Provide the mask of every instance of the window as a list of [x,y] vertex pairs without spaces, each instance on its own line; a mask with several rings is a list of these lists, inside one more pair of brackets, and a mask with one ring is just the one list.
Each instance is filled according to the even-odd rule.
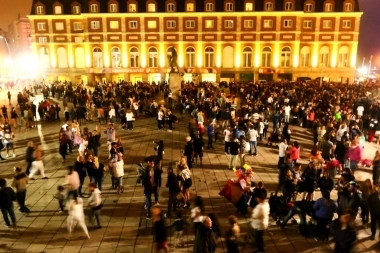
[[273,11],[273,3],[272,2],[269,2],[265,3],[265,11]]
[[46,23],[37,23],[37,30],[40,31],[45,31],[46,29]]
[[136,4],[129,4],[128,10],[130,11],[128,12],[136,12],[137,11]]
[[291,2],[286,2],[285,5],[285,9],[286,11],[290,11],[293,10],[293,3]]
[[139,67],[139,52],[137,48],[134,47],[130,49],[130,66],[133,67]]
[[205,67],[211,68],[214,67],[214,49],[211,47],[207,47],[205,50]]
[[226,11],[233,11],[233,3],[226,3]]
[[121,66],[121,56],[120,49],[117,47],[115,47],[111,49],[112,68],[120,68]]
[[289,28],[293,27],[293,20],[291,20],[285,19],[284,22],[284,27]]
[[253,11],[253,3],[246,3],[245,6],[245,11]]
[[195,21],[193,20],[186,20],[186,28],[195,28]]
[[148,6],[148,12],[156,12],[156,5],[153,3],[149,3]]
[[119,29],[119,21],[110,21],[110,25],[109,23],[110,29]]
[[167,4],[167,11],[170,12],[174,12],[175,11],[175,7],[174,3],[171,3]]
[[73,30],[77,30],[75,31],[79,30],[82,30],[83,29],[82,22],[74,22],[73,25]]
[[93,67],[96,68],[102,68],[103,66],[102,50],[98,47],[95,47],[93,50]]
[[167,21],[167,28],[176,28],[176,21]]
[[193,3],[189,3],[187,4],[186,5],[186,11],[193,12],[194,10],[194,4]]
[[342,25],[343,28],[351,28],[351,20],[343,20]]
[[291,51],[289,47],[286,47],[282,49],[281,56],[281,61],[280,66],[284,68],[286,68],[290,67],[291,53]]
[[206,3],[206,11],[213,11],[214,7],[213,9],[213,3]]
[[40,14],[38,15],[44,14],[44,7],[42,6],[37,6],[36,9],[36,14]]
[[308,28],[308,29],[312,28],[312,21],[310,20],[305,20],[303,23],[303,28]]
[[322,27],[326,29],[328,29],[332,28],[332,21],[330,20],[323,20]]
[[264,24],[263,27],[266,28],[272,28],[273,26],[273,20],[264,20]]
[[148,61],[149,67],[153,68],[158,67],[158,53],[156,48],[152,47],[153,48],[150,48],[148,52],[149,62]]
[[313,8],[313,5],[311,4],[306,4],[305,7],[305,12],[312,12]]
[[300,67],[310,67],[310,53],[311,51],[309,47],[304,47],[301,49],[300,56]]
[[353,7],[352,3],[345,3],[344,7],[344,11],[349,12],[349,11],[353,11]]
[[205,23],[205,28],[207,29],[214,28],[214,20],[206,20]]
[[99,9],[97,4],[91,4],[90,7],[90,12],[95,13],[96,13],[100,10]]
[[244,28],[253,28],[253,20],[244,20]]
[[137,29],[138,28],[138,24],[137,21],[129,21],[129,28],[132,29]]
[[80,14],[81,10],[80,11],[80,6],[73,6],[73,14]]
[[62,14],[62,7],[60,6],[55,6],[54,9],[54,13],[57,14]]
[[109,8],[109,12],[110,12],[114,13],[118,11],[117,4],[110,4]]
[[47,37],[39,37],[38,41],[41,43],[47,43],[48,42]]
[[320,65],[326,67],[329,65],[329,48],[326,46],[325,46],[320,49]]
[[272,53],[271,49],[269,47],[265,47],[264,49],[263,47],[262,54],[262,59],[261,66],[264,67],[271,67],[271,63]]
[[234,23],[233,20],[225,20],[224,24],[225,28],[233,28],[234,27]]
[[339,49],[338,60],[338,67],[348,67],[348,63],[349,49],[347,46],[343,46]]
[[243,50],[243,68],[251,68],[252,66],[252,49],[249,47],[245,47]]
[[91,29],[100,29],[100,21],[91,21]]
[[148,23],[148,29],[156,29],[157,27],[157,22],[154,20],[149,20]]
[[190,47],[186,49],[186,67],[191,68],[195,67],[196,66],[195,57],[195,49],[192,47]]
[[331,3],[326,3],[325,6],[325,12],[332,12],[333,10],[333,4]]

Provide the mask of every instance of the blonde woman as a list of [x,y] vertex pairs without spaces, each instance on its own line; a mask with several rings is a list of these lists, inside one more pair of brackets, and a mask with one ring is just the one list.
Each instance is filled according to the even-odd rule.
[[187,165],[186,160],[185,158],[181,158],[180,162],[178,166],[179,170],[180,170],[179,174],[181,182],[180,181],[180,186],[182,194],[184,199],[184,203],[185,203],[183,207],[185,208],[189,208],[190,206],[190,190],[189,190],[192,185],[191,172]]
[[317,130],[318,136],[318,143],[320,144],[323,140],[323,138],[326,133],[326,128],[324,125],[322,126]]

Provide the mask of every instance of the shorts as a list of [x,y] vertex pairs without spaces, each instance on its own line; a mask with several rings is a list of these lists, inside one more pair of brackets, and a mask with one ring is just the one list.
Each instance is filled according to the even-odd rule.
[[9,149],[12,148],[13,148],[13,143],[7,143],[6,142],[5,147]]
[[194,153],[194,157],[197,158],[198,157],[202,158],[203,156],[203,151],[195,151]]
[[190,188],[192,185],[192,179],[190,178],[188,179],[186,179],[183,184],[183,188],[186,189]]
[[167,242],[156,242],[156,250],[158,251],[162,249],[166,249],[168,247]]

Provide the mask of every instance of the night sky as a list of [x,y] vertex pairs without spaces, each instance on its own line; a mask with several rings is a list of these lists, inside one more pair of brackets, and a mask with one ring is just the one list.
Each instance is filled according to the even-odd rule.
[[[366,65],[371,55],[373,55],[373,64],[380,68],[380,12],[379,14],[380,6],[380,0],[359,0],[360,4],[360,10],[364,13],[361,20],[358,55],[357,62],[357,66],[361,66],[363,57],[366,57]],[[11,21],[15,20],[19,12],[22,16],[29,15],[32,0],[0,0],[0,8],[1,12],[0,19],[0,28],[6,30]],[[0,42],[0,51],[4,51],[4,45]]]

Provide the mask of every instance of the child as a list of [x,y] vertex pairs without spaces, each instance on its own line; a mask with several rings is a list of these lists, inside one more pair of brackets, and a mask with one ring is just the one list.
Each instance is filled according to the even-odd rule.
[[54,198],[58,199],[60,210],[58,213],[60,214],[60,213],[64,212],[64,203],[67,197],[67,193],[65,187],[61,185],[60,184],[57,188],[58,191],[54,197]]
[[175,247],[179,246],[180,247],[184,246],[183,245],[183,240],[182,236],[183,234],[184,226],[188,224],[185,219],[183,219],[181,211],[177,211],[177,216],[175,221],[170,225],[166,227],[169,228],[175,227]]

